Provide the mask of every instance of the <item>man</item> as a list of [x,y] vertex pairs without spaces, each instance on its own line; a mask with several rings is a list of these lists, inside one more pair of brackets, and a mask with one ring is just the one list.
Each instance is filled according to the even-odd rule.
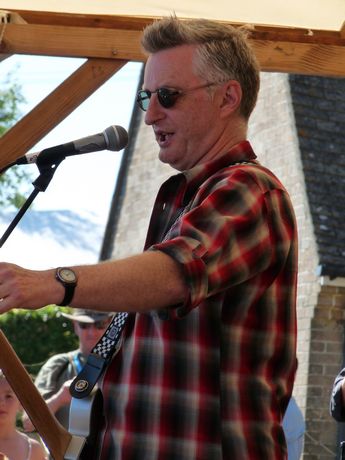
[[136,99],[145,113],[145,122],[152,126],[159,149],[159,158],[180,172],[162,185],[155,203],[143,254],[119,260],[58,270],[32,271],[9,264],[0,264],[0,283],[1,311],[17,308],[35,308],[50,303],[66,303],[78,307],[101,305],[112,311],[127,311],[131,314],[125,328],[122,347],[107,369],[103,386],[107,423],[102,446],[102,459],[237,460],[286,459],[286,447],[281,422],[291,395],[296,365],[296,343],[295,308],[297,268],[297,242],[295,218],[287,192],[275,176],[257,162],[247,138],[248,119],[255,105],[259,86],[259,67],[242,30],[203,20],[183,21],[173,17],[156,22],[145,29],[142,44],[148,56],[143,87]]
[[[71,401],[71,395],[69,389],[70,384],[74,377],[80,372],[86,361],[88,355],[92,349],[102,336],[109,324],[111,319],[111,313],[104,313],[97,311],[82,309],[75,309],[72,314],[62,313],[63,316],[73,321],[74,333],[78,336],[79,341],[79,345],[78,349],[68,352],[55,355],[48,359],[46,363],[41,368],[35,380],[35,384],[46,401],[48,406],[62,425],[67,429],[69,425],[69,409]],[[34,427],[26,416],[23,421],[25,430],[30,432]]]

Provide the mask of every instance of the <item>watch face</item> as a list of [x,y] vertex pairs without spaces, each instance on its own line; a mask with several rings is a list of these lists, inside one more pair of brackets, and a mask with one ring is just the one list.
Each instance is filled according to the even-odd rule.
[[73,270],[72,270],[68,268],[61,268],[58,273],[60,278],[65,282],[68,283],[75,283],[77,280],[77,278]]

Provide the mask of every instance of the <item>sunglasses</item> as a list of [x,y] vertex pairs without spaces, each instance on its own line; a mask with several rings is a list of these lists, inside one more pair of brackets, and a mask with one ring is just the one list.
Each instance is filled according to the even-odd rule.
[[147,112],[152,94],[156,93],[160,105],[164,108],[170,108],[174,106],[179,97],[183,96],[187,93],[200,89],[207,88],[217,84],[215,83],[207,83],[202,85],[184,90],[171,89],[164,87],[159,88],[155,91],[143,90],[138,91],[136,101],[141,109]]
[[103,320],[101,321],[96,321],[93,323],[78,322],[79,327],[84,330],[93,327],[99,330],[105,329],[109,324],[109,320]]

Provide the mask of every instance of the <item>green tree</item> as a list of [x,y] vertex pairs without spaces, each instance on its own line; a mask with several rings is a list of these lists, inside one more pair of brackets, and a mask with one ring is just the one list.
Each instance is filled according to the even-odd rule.
[[35,376],[44,362],[50,357],[56,354],[72,350],[78,348],[78,339],[74,332],[73,323],[62,316],[61,312],[70,312],[69,308],[58,307],[54,305],[51,305],[35,311],[27,310],[13,310],[4,314],[0,315],[0,327],[16,353],[18,357],[31,375]]
[[[14,125],[21,115],[20,106],[25,100],[22,94],[20,85],[12,79],[12,75],[10,72],[7,76],[0,89],[0,137],[10,128]],[[0,204],[3,208],[4,206],[17,208],[21,207],[25,200],[24,192],[26,188],[23,184],[27,183],[31,177],[27,170],[25,170],[20,166],[13,166],[0,176]]]

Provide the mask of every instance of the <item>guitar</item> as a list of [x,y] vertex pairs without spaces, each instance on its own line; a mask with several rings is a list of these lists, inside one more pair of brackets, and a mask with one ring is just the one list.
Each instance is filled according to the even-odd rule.
[[99,453],[97,448],[98,438],[104,425],[103,402],[101,390],[95,387],[88,397],[81,399],[72,398],[70,427],[68,431],[61,425],[50,411],[41,395],[4,334],[0,328],[0,367],[29,417],[42,438],[53,460],[97,460]]
[[[83,444],[81,452],[77,458],[79,460],[98,460],[100,453],[99,449],[100,441],[100,435],[105,424],[105,418],[103,410],[103,396],[101,390],[95,386],[89,396],[79,399],[72,397],[70,409],[69,426],[69,433],[73,435],[78,439],[83,439]],[[66,460],[71,458],[65,456]],[[71,460],[76,459],[73,456]]]

